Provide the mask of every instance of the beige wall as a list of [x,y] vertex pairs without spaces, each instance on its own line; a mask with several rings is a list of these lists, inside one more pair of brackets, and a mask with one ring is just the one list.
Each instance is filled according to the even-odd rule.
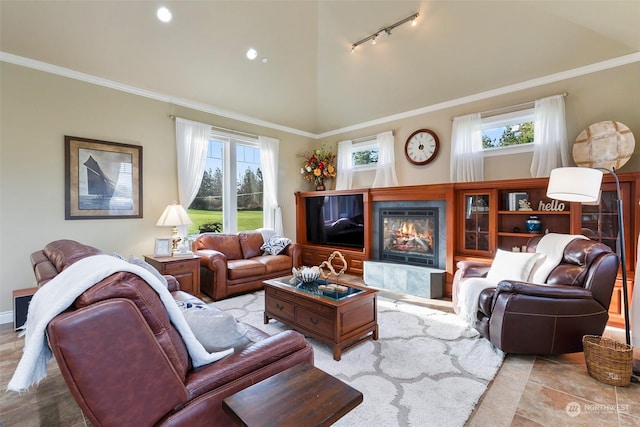
[[[151,252],[155,236],[169,236],[171,231],[157,228],[155,223],[165,206],[177,198],[177,187],[174,124],[169,118],[170,114],[229,128],[280,138],[279,192],[286,235],[295,239],[294,191],[312,189],[300,176],[301,159],[296,155],[318,145],[319,141],[256,126],[134,95],[6,63],[0,63],[0,314],[12,310],[11,290],[33,286],[34,280],[28,256],[52,240],[65,238],[74,239],[112,253],[140,255]],[[640,63],[621,67],[527,90],[326,138],[326,142],[333,144],[342,139],[365,136],[392,129],[396,131],[396,167],[400,185],[449,182],[451,117],[520,103],[563,92],[569,92],[566,102],[568,137],[572,142],[580,131],[592,123],[603,120],[616,120],[626,124],[640,139]],[[64,135],[69,135],[143,146],[143,219],[134,219],[64,221]],[[430,128],[440,136],[440,152],[434,163],[421,167],[412,166],[403,157],[404,140],[418,128]],[[531,153],[511,156],[487,158],[485,162],[485,179],[528,178]],[[355,178],[356,187],[368,187],[373,181],[373,172]],[[640,158],[637,153],[621,171],[640,171]]]
[[[279,193],[286,236],[295,238],[295,191],[311,189],[300,174],[300,160],[295,154],[308,150],[312,145],[308,138],[246,124],[150,99],[6,63],[0,63],[1,84],[0,187],[0,313],[12,310],[11,290],[30,287],[35,283],[28,256],[51,241],[58,239],[74,239],[98,248],[106,252],[140,256],[153,252],[154,237],[170,237],[170,229],[158,228],[155,224],[166,205],[178,199],[174,121],[169,118],[170,114],[221,126],[273,137],[280,139]],[[138,145],[143,146],[143,219],[64,220],[64,139],[66,135]]]
[[[605,120],[616,120],[629,126],[636,138],[636,145],[640,147],[640,62],[563,81],[434,112],[376,126],[369,129],[345,133],[328,138],[327,141],[334,144],[341,140],[365,136],[393,129],[395,133],[395,146],[396,168],[399,184],[405,185],[445,183],[450,181],[449,174],[452,118],[476,112],[480,112],[518,104],[565,92],[569,94],[565,99],[565,105],[568,140],[571,145],[580,132],[591,124]],[[435,160],[426,166],[414,166],[405,159],[404,150],[405,141],[410,134],[419,128],[428,128],[436,132],[440,141],[440,150]],[[529,178],[532,152],[508,156],[486,157],[484,165],[484,176],[486,180],[520,178]],[[375,173],[367,171],[354,178],[354,187],[368,187],[372,184]],[[621,170],[623,172],[640,170],[640,149],[636,149],[634,156]]]

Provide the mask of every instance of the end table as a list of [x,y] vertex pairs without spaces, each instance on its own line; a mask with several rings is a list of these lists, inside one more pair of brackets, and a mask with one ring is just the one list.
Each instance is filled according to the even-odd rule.
[[194,255],[173,257],[171,256],[159,256],[145,255],[144,260],[158,270],[161,274],[174,276],[180,285],[180,289],[193,295],[200,298],[200,257]]

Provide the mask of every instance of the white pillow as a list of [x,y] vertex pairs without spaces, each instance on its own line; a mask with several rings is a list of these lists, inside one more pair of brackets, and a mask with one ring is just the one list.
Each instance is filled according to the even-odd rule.
[[528,281],[531,272],[536,263],[542,255],[537,253],[517,252],[512,252],[498,249],[498,250],[487,275],[487,279],[493,282],[497,283],[502,280]]

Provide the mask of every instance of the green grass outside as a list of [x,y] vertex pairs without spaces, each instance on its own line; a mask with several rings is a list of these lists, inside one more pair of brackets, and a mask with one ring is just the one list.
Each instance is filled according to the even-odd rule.
[[[188,233],[192,234],[199,233],[199,225],[209,222],[218,222],[222,224],[222,211],[213,211],[189,209],[188,212],[189,216],[193,223],[193,225],[189,226]],[[237,211],[238,230],[254,230],[263,226],[263,211]]]

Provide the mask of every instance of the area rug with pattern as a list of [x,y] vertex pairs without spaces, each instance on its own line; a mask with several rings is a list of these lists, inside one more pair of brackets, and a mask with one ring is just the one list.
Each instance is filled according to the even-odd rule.
[[[361,391],[364,397],[363,403],[339,420],[335,426],[373,425],[386,426],[463,426],[477,403],[502,364],[504,354],[453,314],[401,301],[378,296],[378,313],[379,337],[377,341],[369,340],[344,352],[340,361],[334,361],[331,347],[312,338],[308,338],[314,348],[315,365]],[[237,319],[274,334],[291,328],[273,319],[266,326],[263,322],[264,292],[260,291],[211,304],[234,315]]]

